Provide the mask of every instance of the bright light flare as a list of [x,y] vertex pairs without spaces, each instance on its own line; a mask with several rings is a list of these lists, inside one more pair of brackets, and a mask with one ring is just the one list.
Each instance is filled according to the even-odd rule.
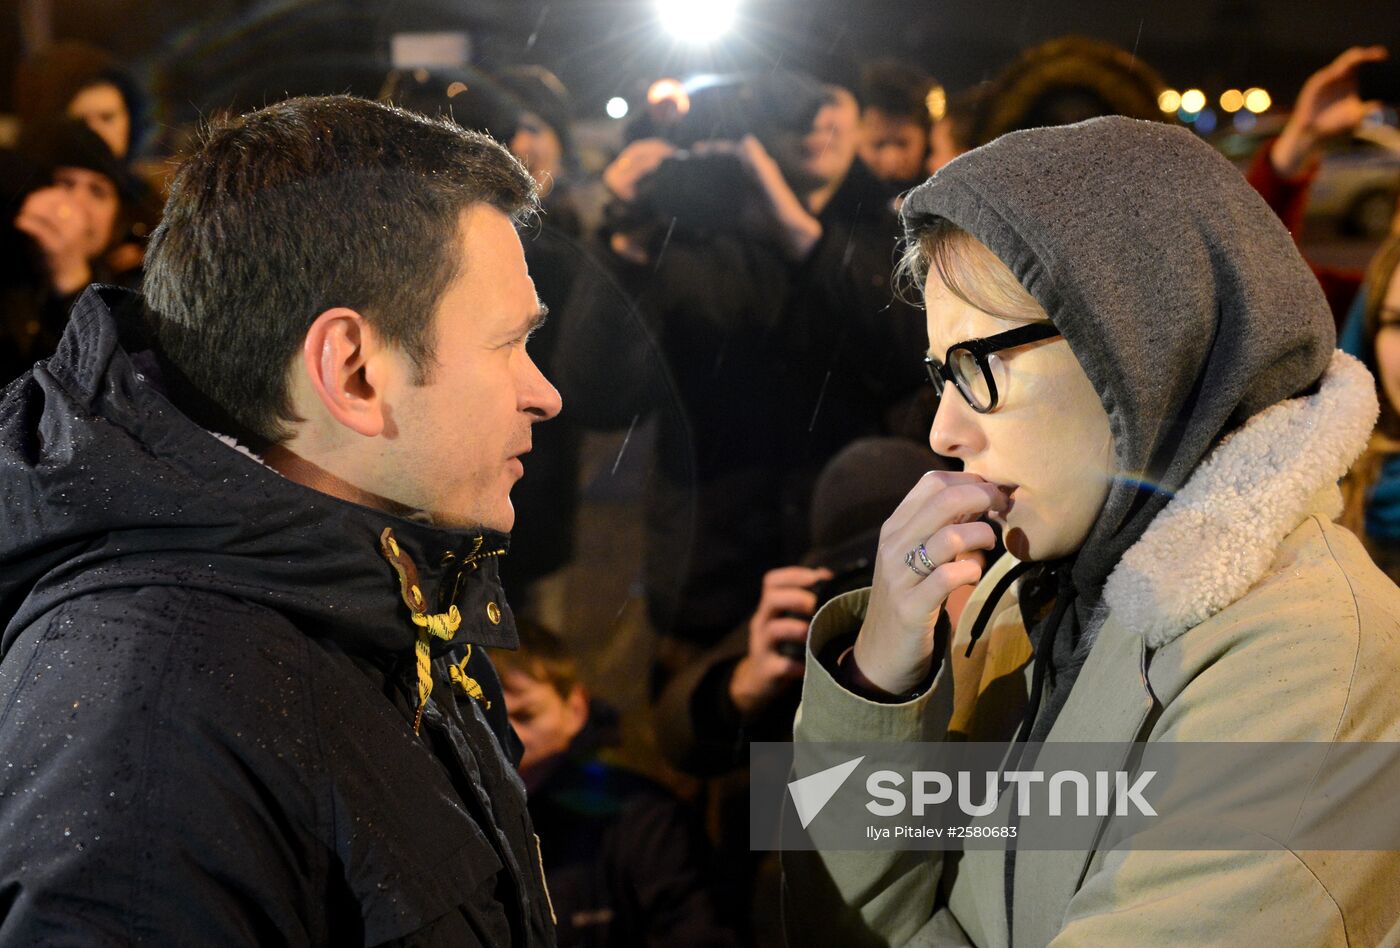
[[656,0],[657,13],[664,27],[676,38],[689,43],[704,44],[717,40],[732,28],[737,16],[739,0]]
[[947,112],[948,99],[946,89],[940,85],[936,85],[929,90],[926,97],[925,104],[930,117],[935,122],[944,120]]
[[1251,88],[1244,93],[1244,107],[1249,111],[1256,114],[1261,114],[1269,110],[1272,104],[1271,96],[1263,88]]
[[672,78],[663,78],[652,83],[647,92],[647,100],[650,105],[657,106],[667,102],[673,103],[677,115],[684,115],[689,111],[690,101],[688,93],[684,85],[679,80]]
[[1187,112],[1198,113],[1205,107],[1207,100],[1204,92],[1199,89],[1189,89],[1181,95],[1180,108]]
[[1172,89],[1166,89],[1159,94],[1158,99],[1159,109],[1166,113],[1175,113],[1181,108],[1182,100],[1181,94]]
[[628,115],[630,107],[626,99],[621,97],[612,97],[606,104],[606,113],[610,118],[619,120],[624,118]]

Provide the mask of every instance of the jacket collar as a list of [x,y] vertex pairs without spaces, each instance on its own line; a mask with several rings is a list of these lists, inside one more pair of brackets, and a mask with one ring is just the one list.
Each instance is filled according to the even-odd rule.
[[1337,351],[1315,394],[1282,401],[1254,415],[1213,450],[1115,567],[1104,588],[1104,600],[1116,622],[1144,637],[1149,648],[1160,648],[1237,600],[1265,575],[1279,545],[1310,513],[1323,512],[1331,519],[1339,513],[1340,498],[1335,486],[1364,448],[1379,412],[1374,380],[1357,359]]
[[[514,624],[499,580],[498,557],[508,549],[508,536],[488,530],[446,529],[341,500],[292,482],[207,432],[173,406],[148,368],[128,354],[149,343],[142,336],[139,297],[113,288],[90,288],[78,301],[56,354],[4,393],[8,410],[0,421],[0,472],[10,494],[32,514],[0,541],[0,626],[18,627],[65,599],[106,587],[172,585],[203,589],[266,605],[317,637],[325,636],[353,654],[414,648],[418,627],[413,616],[445,614],[455,606],[461,618],[451,639],[433,638],[434,655],[469,641],[492,647],[518,647]],[[414,579],[406,586],[384,550],[386,529],[397,545],[400,568],[411,562]],[[407,604],[413,584],[420,587],[421,607]]]

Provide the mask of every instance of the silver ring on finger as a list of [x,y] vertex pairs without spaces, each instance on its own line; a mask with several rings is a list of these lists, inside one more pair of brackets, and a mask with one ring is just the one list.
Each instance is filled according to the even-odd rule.
[[928,555],[925,545],[922,543],[913,551],[925,569],[930,573],[936,570],[937,566]]
[[[906,554],[905,565],[913,572],[921,578],[925,578],[932,574],[934,566],[928,556],[923,544],[920,545]],[[920,565],[916,565],[916,557],[920,561]],[[927,568],[920,568],[921,565]]]

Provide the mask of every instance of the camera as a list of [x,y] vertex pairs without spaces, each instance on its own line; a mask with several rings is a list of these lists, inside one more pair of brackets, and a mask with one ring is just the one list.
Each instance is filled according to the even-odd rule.
[[758,186],[734,154],[699,154],[693,147],[703,141],[737,141],[752,133],[776,161],[791,186],[800,191],[807,182],[802,181],[803,142],[819,110],[830,97],[820,82],[795,72],[779,71],[759,76],[726,75],[697,77],[684,84],[690,106],[677,122],[666,129],[663,137],[677,147],[677,152],[638,184],[638,197],[632,214],[641,220],[675,221],[677,227],[693,231],[736,231],[749,226],[742,211],[761,196]]
[[[873,561],[863,557],[833,569],[833,578],[818,582],[809,587],[816,597],[813,615],[832,599],[841,594],[869,586],[873,578]],[[785,657],[798,661],[805,660],[806,642],[784,641],[776,645],[775,650]],[[785,617],[810,620],[811,616],[788,612]]]

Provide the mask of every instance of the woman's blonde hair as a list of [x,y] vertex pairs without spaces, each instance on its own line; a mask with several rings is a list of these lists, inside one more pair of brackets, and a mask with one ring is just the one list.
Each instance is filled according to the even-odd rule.
[[1038,322],[1048,319],[1048,314],[1025,288],[1007,265],[988,248],[966,231],[945,219],[940,218],[910,235],[896,269],[896,279],[902,298],[917,305],[930,272],[936,273],[939,279],[957,298],[990,315],[1018,322]]

